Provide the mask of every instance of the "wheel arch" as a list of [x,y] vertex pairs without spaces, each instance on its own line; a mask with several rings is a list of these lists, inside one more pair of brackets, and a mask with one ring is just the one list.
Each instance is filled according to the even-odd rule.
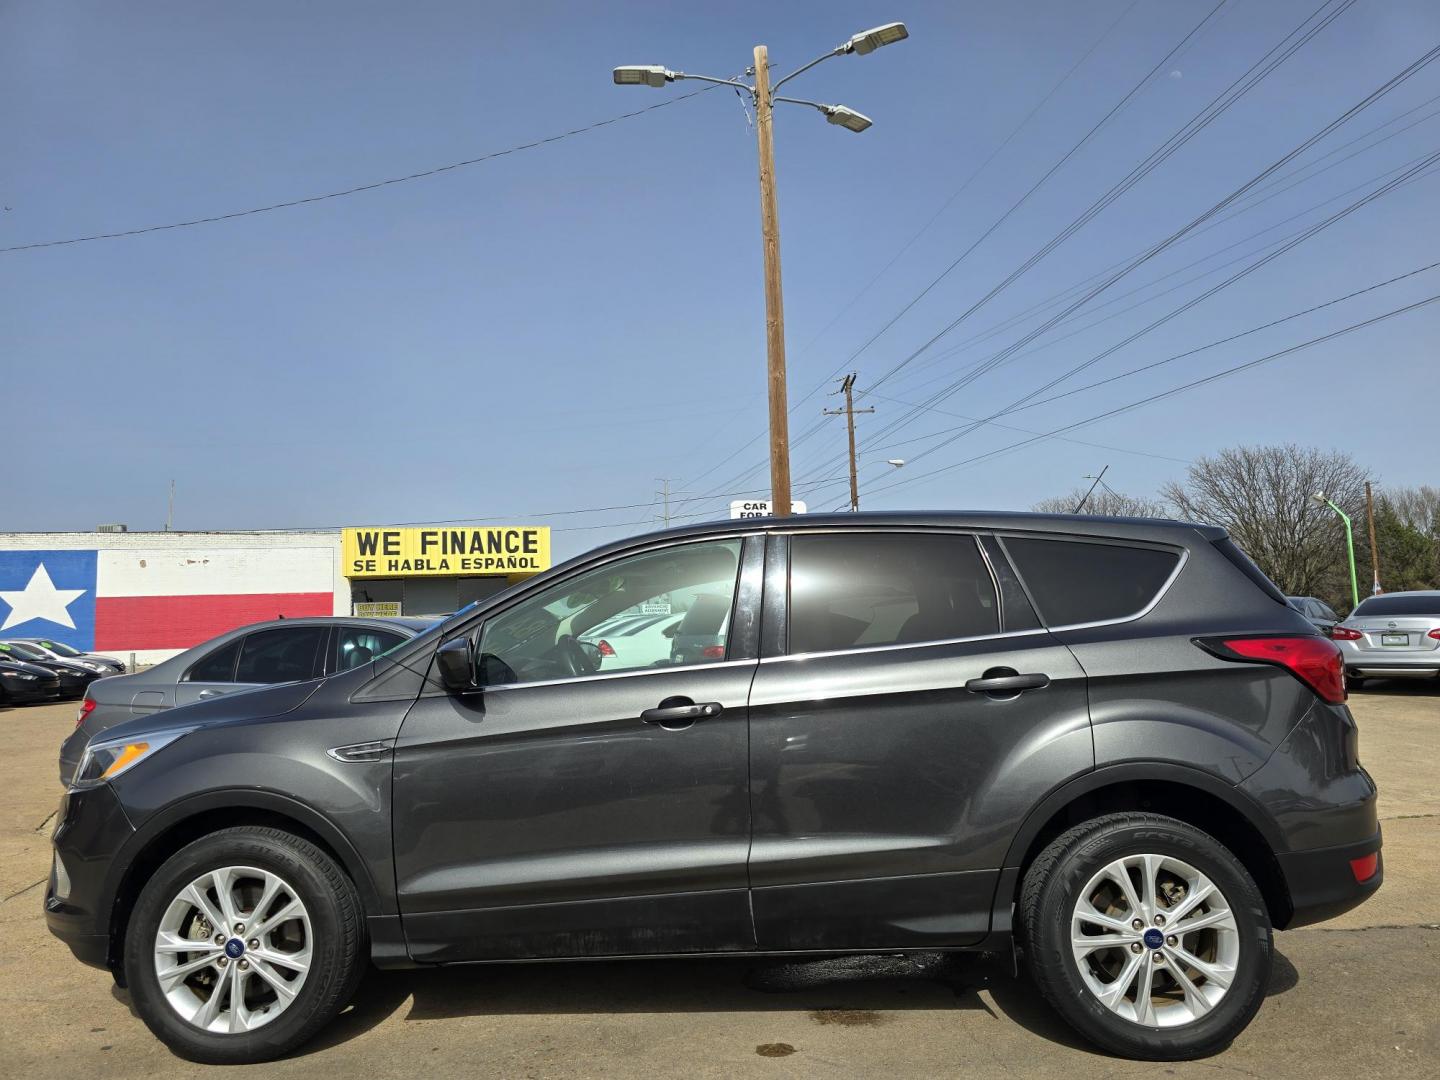
[[353,845],[319,813],[293,797],[261,790],[218,790],[178,802],[148,818],[132,840],[133,852],[118,872],[113,887],[106,962],[117,980],[123,985],[121,958],[129,918],[145,882],[168,858],[191,842],[219,829],[247,826],[269,827],[289,832],[316,845],[334,859],[356,886],[364,914],[384,914],[384,905],[371,874]]
[[1036,857],[1057,835],[1074,825],[1107,813],[1138,810],[1164,814],[1204,830],[1237,856],[1262,892],[1274,928],[1284,929],[1294,915],[1289,890],[1275,853],[1286,849],[1282,836],[1265,811],[1246,793],[1203,771],[1167,763],[1134,762],[1098,769],[1055,790],[1029,814],[1015,836],[1007,854],[992,916],[992,926],[998,929],[1010,926],[1012,906],[1017,903],[1025,872]]

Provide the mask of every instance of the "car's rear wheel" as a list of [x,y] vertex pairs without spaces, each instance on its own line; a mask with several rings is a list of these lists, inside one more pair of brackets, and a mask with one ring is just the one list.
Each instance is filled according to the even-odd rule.
[[1268,913],[1259,890],[1239,860],[1212,837],[1181,821],[1153,814],[1127,813],[1103,816],[1070,829],[1055,839],[1027,869],[1020,902],[1024,951],[1031,976],[1048,1001],[1082,1035],[1111,1052],[1143,1060],[1178,1060],[1208,1056],[1226,1047],[1248,1024],[1260,1006],[1269,977],[1272,943]]
[[297,1047],[339,1012],[351,995],[362,971],[363,919],[353,884],[334,860],[310,842],[279,830],[258,827],[225,829],[194,841],[166,861],[143,888],[129,923],[124,956],[126,977],[136,1009],[154,1034],[184,1058],[210,1064],[240,1064],[271,1060]]

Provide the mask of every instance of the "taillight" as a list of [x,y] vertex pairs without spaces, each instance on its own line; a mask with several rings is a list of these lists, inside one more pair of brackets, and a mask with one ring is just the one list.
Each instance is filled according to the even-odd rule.
[[702,658],[722,660],[725,658],[725,646],[721,645],[710,645],[703,648],[701,654]]
[[597,648],[600,657],[614,657],[616,654],[612,646],[606,640],[602,639],[598,643]]
[[97,702],[87,697],[81,701],[79,708],[76,723],[78,727],[84,721],[96,707]]
[[1343,655],[1333,641],[1317,636],[1261,636],[1228,638],[1196,639],[1196,643],[1222,659],[1266,663],[1284,668],[1307,685],[1327,703],[1340,704],[1346,701]]
[[1356,630],[1336,625],[1331,629],[1330,634],[1331,639],[1353,641],[1363,639],[1363,634]]
[[1427,637],[1434,639],[1440,640],[1440,626],[1428,632]]

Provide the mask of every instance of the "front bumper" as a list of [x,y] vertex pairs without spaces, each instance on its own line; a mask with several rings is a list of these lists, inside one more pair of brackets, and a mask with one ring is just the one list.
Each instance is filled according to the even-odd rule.
[[53,702],[59,699],[61,695],[58,681],[45,683],[22,683],[18,680],[6,679],[4,685],[7,702],[14,704],[25,704]]
[[67,793],[62,797],[52,841],[57,866],[54,861],[43,902],[48,929],[68,945],[78,960],[93,966],[108,967],[110,923],[114,902],[115,858],[135,831],[108,784]]

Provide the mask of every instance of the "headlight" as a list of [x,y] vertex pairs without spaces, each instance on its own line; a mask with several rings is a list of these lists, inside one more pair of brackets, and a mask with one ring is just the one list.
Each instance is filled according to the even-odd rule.
[[21,672],[4,671],[0,673],[3,677],[27,681],[34,681],[39,677]]
[[101,740],[88,744],[70,787],[90,787],[114,778],[194,729],[183,729],[153,735],[113,740]]

